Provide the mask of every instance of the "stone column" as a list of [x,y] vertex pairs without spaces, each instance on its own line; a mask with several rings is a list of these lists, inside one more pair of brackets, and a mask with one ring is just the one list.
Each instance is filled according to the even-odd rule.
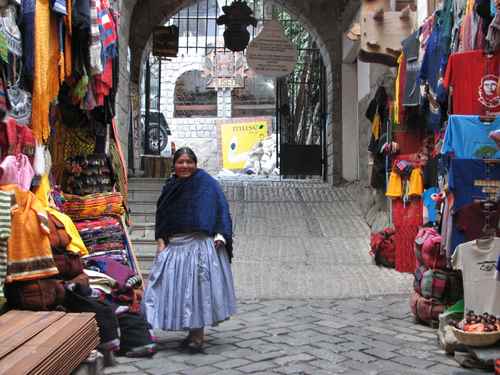
[[232,115],[232,89],[217,89],[217,117],[226,118],[230,118]]

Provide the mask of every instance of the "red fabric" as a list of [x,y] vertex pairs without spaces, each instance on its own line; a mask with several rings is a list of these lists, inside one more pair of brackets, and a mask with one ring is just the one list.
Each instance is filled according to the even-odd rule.
[[[486,223],[486,218],[481,203],[473,203],[460,208],[454,215],[454,220],[458,229],[464,233],[466,241],[472,241],[480,238],[483,234],[483,229]],[[500,229],[498,226],[500,215],[498,203],[495,211],[491,213],[489,226],[496,229],[497,236],[500,236]]]
[[28,127],[23,125],[19,125],[16,120],[12,118],[8,118],[7,122],[0,123],[0,146],[2,150],[1,157],[3,158],[9,155],[17,155],[24,153],[30,157],[34,156],[36,142],[31,129]]
[[401,154],[412,154],[417,153],[420,151],[423,139],[423,136],[421,132],[417,130],[418,131],[409,130],[411,131],[397,131],[393,132],[393,139],[399,146]]
[[482,50],[476,50],[453,54],[450,56],[443,84],[446,89],[453,86],[452,103],[452,114],[469,115],[477,115],[500,114],[500,97],[497,93],[498,80],[500,73],[500,51],[491,56],[487,56]]
[[414,273],[416,270],[416,259],[414,251],[414,242],[420,226],[423,224],[423,207],[421,199],[409,201],[405,207],[402,200],[393,200],[392,205],[394,226],[396,230],[395,238],[396,248],[396,271],[403,272]]
[[104,67],[103,74],[94,76],[94,84],[95,92],[94,92],[97,105],[102,107],[104,104],[104,98],[109,95],[111,90],[113,86],[113,66],[111,58]]

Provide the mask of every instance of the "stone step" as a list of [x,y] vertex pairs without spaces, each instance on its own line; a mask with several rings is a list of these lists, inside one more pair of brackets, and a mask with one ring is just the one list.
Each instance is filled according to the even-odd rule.
[[134,245],[140,241],[155,241],[155,227],[153,223],[143,223],[137,222],[132,224],[129,228],[129,235],[131,240]]
[[129,211],[133,214],[148,214],[155,213],[156,211],[156,201],[155,203],[151,202],[142,202],[144,201],[138,202],[130,201],[128,205]]
[[131,178],[128,182],[129,191],[141,190],[146,191],[160,192],[166,180],[161,179],[143,178]]
[[152,202],[156,203],[160,195],[161,190],[153,191],[154,190],[137,189],[133,189],[129,188],[129,192],[128,196],[129,202]]
[[148,277],[155,258],[156,252],[156,242],[147,240],[132,240],[135,252],[143,278],[147,278]]
[[142,212],[131,212],[130,216],[130,220],[132,224],[139,223],[151,224],[151,225],[155,223],[155,212],[146,213]]

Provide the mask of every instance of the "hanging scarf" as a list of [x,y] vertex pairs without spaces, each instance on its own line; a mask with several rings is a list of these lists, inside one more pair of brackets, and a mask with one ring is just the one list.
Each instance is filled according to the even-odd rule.
[[90,54],[90,62],[91,70],[92,74],[98,74],[102,73],[103,69],[103,65],[101,59],[102,48],[100,38],[97,2],[98,0],[90,0],[90,33],[91,37]]
[[109,4],[107,0],[101,0],[97,2],[97,14],[99,27],[100,37],[102,48],[101,61],[104,66],[108,63],[109,59],[114,58],[117,52],[117,41],[116,26],[113,18],[111,14],[111,10]]
[[226,249],[231,260],[232,256],[232,221],[227,201],[218,182],[205,171],[198,169],[189,179],[180,179],[173,177],[167,180],[157,204],[156,223],[155,234],[156,238],[167,238],[172,235],[183,233],[202,232],[210,236],[222,234],[226,241]]
[[58,64],[53,62],[59,62],[60,56],[58,25],[56,17],[51,11],[49,0],[36,0],[35,25],[35,46],[34,51],[35,55],[34,64],[35,62],[33,93],[32,118],[32,124],[33,132],[36,138],[40,143],[44,143],[48,138],[50,134],[49,114],[50,102],[57,97],[59,90],[59,75]]

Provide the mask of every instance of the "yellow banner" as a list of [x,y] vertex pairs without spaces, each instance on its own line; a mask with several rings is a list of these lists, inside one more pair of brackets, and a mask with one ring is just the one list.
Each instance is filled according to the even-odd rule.
[[250,153],[258,143],[268,137],[269,125],[269,121],[265,119],[245,122],[226,123],[221,125],[221,129],[223,164],[223,169],[234,170],[243,170],[249,158]]

